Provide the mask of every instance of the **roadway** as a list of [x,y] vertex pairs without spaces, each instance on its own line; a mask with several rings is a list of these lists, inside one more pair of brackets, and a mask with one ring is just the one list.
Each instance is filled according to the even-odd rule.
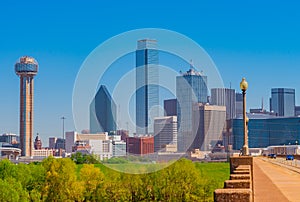
[[276,201],[278,202],[285,201],[300,202],[300,161],[287,161],[284,159],[279,158],[275,159],[272,159],[256,157],[254,159],[254,168],[253,172],[254,186],[254,201],[267,201]]

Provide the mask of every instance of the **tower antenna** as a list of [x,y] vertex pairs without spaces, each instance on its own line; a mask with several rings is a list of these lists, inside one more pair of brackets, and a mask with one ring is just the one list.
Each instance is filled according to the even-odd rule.
[[194,70],[194,66],[193,61],[194,60],[190,59],[190,69]]

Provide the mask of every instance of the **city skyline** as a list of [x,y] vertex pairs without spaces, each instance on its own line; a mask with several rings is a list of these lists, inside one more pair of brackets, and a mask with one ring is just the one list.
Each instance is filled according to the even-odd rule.
[[[77,73],[86,56],[100,43],[115,35],[128,30],[144,27],[159,27],[173,30],[187,35],[201,45],[209,54],[217,65],[226,87],[232,84],[232,88],[239,92],[239,83],[242,77],[246,77],[249,83],[247,94],[248,109],[260,106],[261,96],[267,101],[271,95],[270,88],[296,88],[296,100],[299,99],[300,82],[297,78],[298,72],[297,68],[300,63],[299,29],[296,25],[300,18],[298,11],[299,3],[284,4],[278,2],[266,3],[257,1],[249,3],[234,2],[232,8],[229,4],[221,3],[217,4],[192,2],[181,6],[173,2],[172,9],[168,9],[170,5],[165,2],[160,2],[156,12],[160,14],[164,13],[164,18],[142,15],[143,11],[135,8],[133,5],[120,3],[120,7],[116,8],[114,4],[92,2],[93,6],[85,6],[78,2],[73,2],[72,9],[67,3],[55,2],[43,5],[39,2],[32,1],[25,5],[8,3],[1,6],[1,23],[3,30],[1,35],[0,60],[0,69],[2,92],[1,100],[3,117],[0,123],[0,133],[19,133],[18,121],[19,117],[19,88],[18,79],[13,72],[13,66],[19,57],[23,55],[28,55],[36,58],[41,66],[36,82],[35,97],[35,127],[34,134],[39,133],[44,143],[51,136],[61,137],[61,116],[66,116],[66,131],[75,130],[72,114],[72,92]],[[28,13],[22,15],[24,7],[35,8],[36,13]],[[36,28],[34,32],[26,32],[29,24]],[[112,11],[119,13],[110,19],[106,18]],[[82,10],[85,15],[77,15]],[[24,30],[21,35],[19,30]],[[264,108],[268,108],[267,103]],[[300,103],[296,101],[296,105]]]

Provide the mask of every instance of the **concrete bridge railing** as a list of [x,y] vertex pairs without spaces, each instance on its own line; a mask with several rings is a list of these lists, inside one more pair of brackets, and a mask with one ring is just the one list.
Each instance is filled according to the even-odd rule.
[[215,190],[214,195],[214,201],[217,202],[226,202],[230,201],[247,202],[253,202],[254,198],[253,179],[253,158],[248,156],[243,156],[241,157],[231,157],[230,160],[230,179],[225,181],[224,184],[224,188]]

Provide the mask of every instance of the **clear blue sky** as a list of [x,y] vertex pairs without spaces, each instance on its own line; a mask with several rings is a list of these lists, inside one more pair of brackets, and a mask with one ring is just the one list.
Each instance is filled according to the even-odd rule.
[[233,88],[238,88],[241,79],[244,75],[249,82],[248,99],[248,107],[260,107],[261,97],[265,99],[265,107],[268,107],[268,100],[271,87],[290,87],[296,89],[296,100],[299,101],[300,91],[300,11],[300,3],[296,1],[268,1],[264,2],[260,1],[172,1],[60,1],[10,1],[2,2],[0,8],[0,64],[1,108],[0,133],[8,132],[19,133],[19,78],[15,75],[13,67],[16,61],[20,56],[27,55],[33,56],[38,60],[40,67],[39,72],[35,79],[35,133],[39,132],[43,139],[44,145],[48,145],[48,136],[62,136],[62,125],[61,116],[66,116],[66,130],[75,130],[72,118],[72,93],[74,81],[81,64],[91,51],[102,42],[115,35],[129,30],[149,27],[169,29],[184,34],[197,42],[207,51],[214,61],[220,72],[227,88],[231,82]]

